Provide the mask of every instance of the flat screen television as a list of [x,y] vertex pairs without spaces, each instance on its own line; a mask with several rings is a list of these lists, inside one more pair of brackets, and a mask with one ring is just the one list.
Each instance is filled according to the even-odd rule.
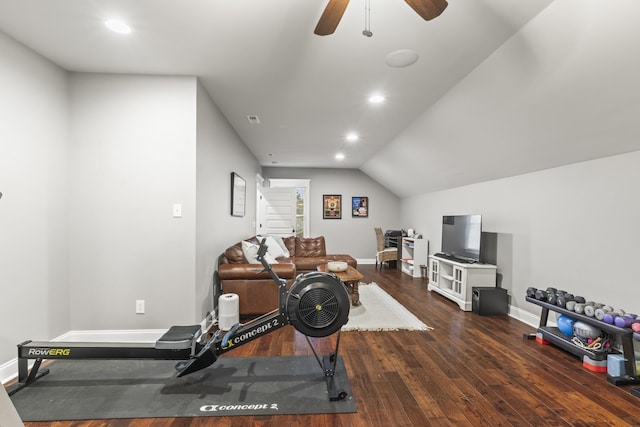
[[443,216],[442,227],[442,242],[441,249],[443,254],[450,258],[458,259],[464,262],[479,262],[480,258],[482,223],[482,219],[481,215],[456,215],[452,216]]

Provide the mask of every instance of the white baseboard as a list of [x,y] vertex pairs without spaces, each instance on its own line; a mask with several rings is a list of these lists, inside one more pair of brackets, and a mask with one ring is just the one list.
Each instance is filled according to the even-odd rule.
[[[69,331],[49,341],[52,342],[123,342],[127,343],[134,342],[147,343],[157,341],[167,329],[158,330],[150,329],[148,330],[87,330]],[[14,358],[0,366],[0,379],[3,384],[18,377],[18,359]],[[29,368],[33,365],[33,361],[30,361]]]
[[[510,305],[509,316],[537,329],[539,327],[540,319],[540,315],[534,314]],[[551,314],[548,319],[547,326],[557,326]]]
[[[49,341],[52,342],[91,342],[152,343],[158,340],[167,330],[165,329],[145,329],[141,330],[83,330],[69,331]],[[18,377],[18,359],[14,358],[0,366],[0,380],[4,384]],[[202,332],[208,331],[215,321],[210,314],[200,323]],[[33,361],[30,361],[29,368],[33,365]]]

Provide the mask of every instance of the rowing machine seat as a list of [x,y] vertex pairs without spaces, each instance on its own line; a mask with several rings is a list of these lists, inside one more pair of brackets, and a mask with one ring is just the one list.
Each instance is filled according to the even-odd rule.
[[201,329],[200,325],[194,325],[190,326],[173,326],[158,339],[155,344],[155,349],[174,350],[179,350],[191,348],[195,342],[201,335]]

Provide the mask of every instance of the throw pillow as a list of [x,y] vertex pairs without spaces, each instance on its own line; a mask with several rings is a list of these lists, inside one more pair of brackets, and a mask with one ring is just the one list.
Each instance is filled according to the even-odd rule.
[[281,237],[269,235],[263,236],[256,236],[259,240],[266,239],[267,250],[269,254],[275,258],[290,258],[290,253]]
[[266,236],[266,244],[268,248],[268,253],[275,258],[288,257],[283,250],[281,245],[277,242],[277,238],[274,236]]
[[285,244],[282,238],[283,237],[275,236],[268,236],[270,237],[275,241],[280,248],[282,252],[281,256],[285,258],[289,258],[290,257],[290,253]]
[[[242,247],[243,253],[249,264],[258,263],[260,262],[256,258],[258,253],[259,247],[258,245],[246,241],[242,241]],[[270,264],[278,263],[268,252],[265,255],[265,260]]]

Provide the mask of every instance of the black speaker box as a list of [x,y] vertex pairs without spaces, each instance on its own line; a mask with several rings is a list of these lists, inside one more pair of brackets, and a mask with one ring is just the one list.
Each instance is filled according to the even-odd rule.
[[495,287],[472,287],[472,311],[479,315],[506,315],[508,312],[508,295],[506,289]]

